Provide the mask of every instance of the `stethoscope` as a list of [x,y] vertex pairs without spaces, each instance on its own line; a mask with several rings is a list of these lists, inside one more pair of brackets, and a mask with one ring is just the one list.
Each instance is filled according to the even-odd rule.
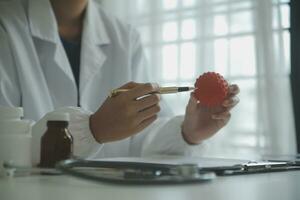
[[80,178],[96,181],[116,183],[123,184],[121,183],[130,184],[169,184],[192,183],[202,182],[209,181],[215,178],[216,176],[214,172],[204,171],[199,170],[198,165],[194,164],[187,164],[177,165],[167,164],[145,163],[132,162],[108,161],[75,160],[65,160],[57,164],[57,168],[64,173]]
[[21,176],[26,174],[53,175],[67,174],[78,178],[92,181],[122,184],[174,184],[207,182],[216,178],[216,174],[211,171],[204,171],[199,168],[197,164],[183,164],[179,165],[167,164],[145,163],[112,161],[99,161],[75,159],[63,160],[57,164],[55,169],[37,168],[20,168],[7,163],[3,164],[9,176]]
[[46,168],[31,168],[17,167],[10,163],[4,163],[5,174],[10,177],[32,175],[60,175],[64,174],[73,176],[82,179],[100,182],[123,184],[172,184],[195,183],[201,183],[213,180],[218,176],[224,176],[241,175],[258,173],[276,172],[294,170],[300,170],[300,163],[298,160],[292,161],[277,161],[279,160],[261,162],[251,161],[247,163],[228,166],[206,167],[200,167],[196,164],[168,164],[148,163],[138,162],[116,161],[93,160],[71,159],[58,162],[55,168],[48,169]]

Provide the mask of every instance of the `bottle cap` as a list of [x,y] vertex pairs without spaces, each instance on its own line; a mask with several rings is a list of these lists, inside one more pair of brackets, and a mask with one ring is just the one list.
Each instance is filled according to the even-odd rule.
[[10,120],[21,119],[24,115],[23,108],[21,107],[10,107],[0,106],[0,121],[3,120]]
[[46,117],[47,121],[70,121],[70,117],[69,113],[53,112],[46,115],[48,116]]

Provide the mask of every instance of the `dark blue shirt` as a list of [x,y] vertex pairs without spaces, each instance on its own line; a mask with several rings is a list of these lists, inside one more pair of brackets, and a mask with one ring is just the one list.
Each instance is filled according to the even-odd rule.
[[61,40],[68,58],[70,64],[72,69],[75,81],[77,86],[78,96],[78,106],[79,104],[79,87],[80,69],[80,62],[81,46],[81,42],[74,42],[66,41],[65,39],[61,38]]

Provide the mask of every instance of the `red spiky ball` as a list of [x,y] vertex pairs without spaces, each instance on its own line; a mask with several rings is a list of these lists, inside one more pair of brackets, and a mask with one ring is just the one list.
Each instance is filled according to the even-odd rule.
[[202,105],[209,107],[213,107],[221,105],[228,93],[228,84],[226,80],[219,74],[214,72],[208,72],[203,74],[196,80],[195,87],[195,93],[194,93],[197,100],[199,100]]

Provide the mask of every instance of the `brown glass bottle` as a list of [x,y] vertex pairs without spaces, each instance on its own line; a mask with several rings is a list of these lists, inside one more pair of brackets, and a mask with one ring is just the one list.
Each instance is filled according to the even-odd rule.
[[55,164],[60,161],[63,160],[71,158],[73,154],[73,139],[68,129],[68,121],[54,121],[50,120],[46,123],[48,128],[44,135],[42,136],[41,141],[41,156],[40,165],[38,166],[45,168],[51,168],[55,167]]

